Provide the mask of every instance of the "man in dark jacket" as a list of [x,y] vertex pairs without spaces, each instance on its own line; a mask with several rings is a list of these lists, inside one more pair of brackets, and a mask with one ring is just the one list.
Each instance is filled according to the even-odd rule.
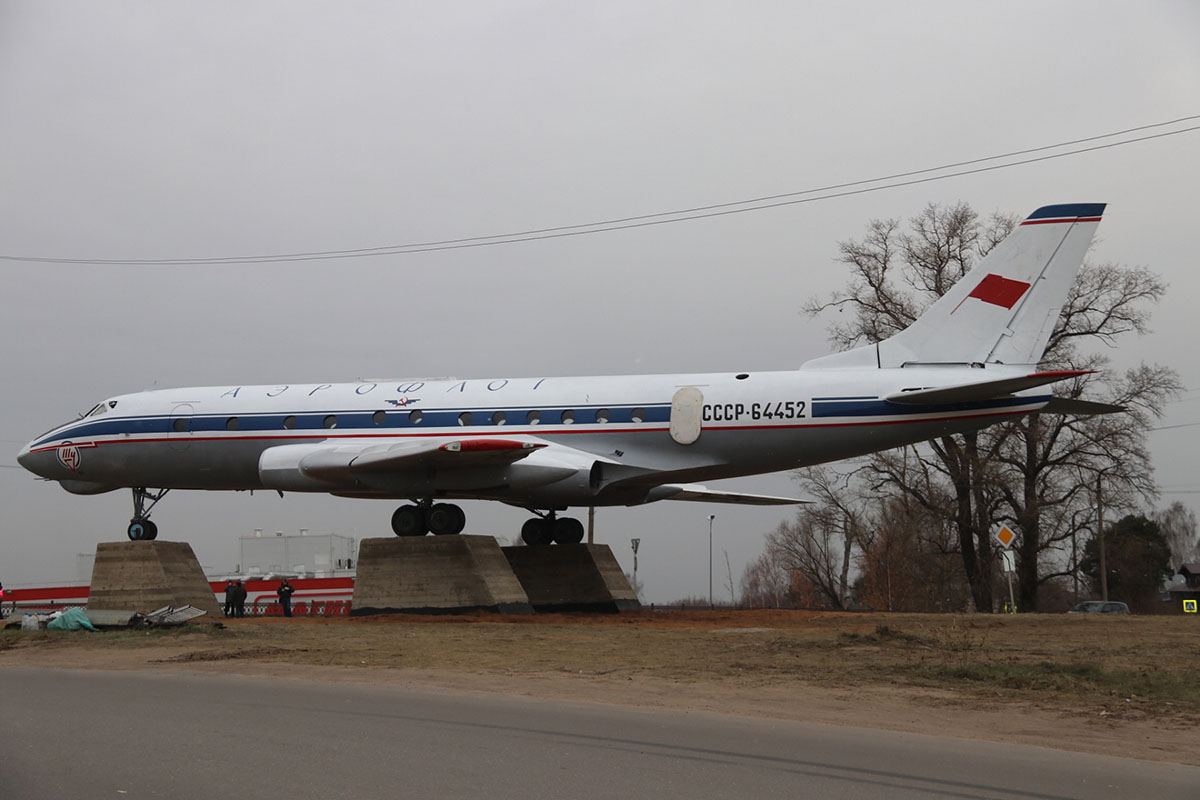
[[242,580],[237,580],[234,589],[234,616],[242,619],[245,615],[245,602],[248,592]]
[[235,584],[233,580],[229,578],[224,587],[224,616],[229,617],[233,616],[235,589]]
[[294,589],[285,577],[276,591],[285,617],[292,617],[291,603],[291,599]]

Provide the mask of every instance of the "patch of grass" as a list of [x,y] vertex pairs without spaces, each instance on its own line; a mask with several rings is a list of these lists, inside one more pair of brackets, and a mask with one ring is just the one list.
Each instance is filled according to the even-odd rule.
[[69,660],[83,664],[82,651],[126,651],[168,664],[211,661],[383,667],[499,675],[575,674],[589,677],[623,675],[674,683],[732,683],[786,688],[800,684],[843,690],[870,687],[933,689],[955,695],[960,703],[993,703],[997,695],[1075,713],[1133,709],[1143,714],[1200,721],[1200,665],[1195,654],[1200,621],[1176,617],[1081,620],[1080,615],[959,615],[861,614],[770,611],[527,617],[480,616],[463,618],[392,617],[315,620],[238,620],[223,628],[191,625],[178,629],[94,633],[6,632],[0,638],[0,665],[35,659],[37,650],[48,650],[46,661]]
[[851,631],[839,633],[838,644],[845,645],[857,645],[870,644],[879,645],[888,643],[929,645],[924,637],[903,631],[888,625],[877,625],[873,633],[865,634]]
[[1062,663],[1040,661],[1031,663],[979,663],[945,664],[931,663],[911,665],[903,670],[917,678],[936,684],[975,684],[1010,690],[1061,693],[1073,695],[1094,695],[1200,705],[1200,686],[1193,676],[1174,674],[1104,669],[1094,664]]

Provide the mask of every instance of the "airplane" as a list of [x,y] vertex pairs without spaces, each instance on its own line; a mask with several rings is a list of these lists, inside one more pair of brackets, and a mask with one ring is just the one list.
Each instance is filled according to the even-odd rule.
[[465,512],[451,500],[493,500],[524,508],[535,515],[522,526],[521,537],[529,546],[582,542],[583,523],[557,514],[571,507],[630,506],[663,500],[790,505],[800,499],[718,491],[697,482],[797,469],[981,428],[1033,412],[1089,414],[1121,410],[1104,404],[1053,397],[1048,386],[1086,373],[1079,371],[1040,371],[1036,368],[1106,206],[1089,203],[1040,207],[907,328],[886,340],[811,360],[788,371],[547,378],[435,379],[195,387],[142,392],[107,398],[83,416],[35,438],[17,455],[21,466],[77,495],[132,489],[134,512],[126,533],[131,540],[153,540],[158,533],[150,511],[172,489],[269,490],[410,501],[395,510],[390,523],[397,536],[450,535],[465,530]]

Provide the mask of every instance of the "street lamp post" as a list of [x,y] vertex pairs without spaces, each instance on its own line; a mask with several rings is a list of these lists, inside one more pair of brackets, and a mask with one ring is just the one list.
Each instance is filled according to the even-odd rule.
[[1105,545],[1103,521],[1103,506],[1101,481],[1103,470],[1097,474],[1096,482],[1097,522],[1102,595],[1102,600],[1108,601],[1108,592]]
[[709,520],[709,582],[709,600],[710,610],[713,606],[712,573],[712,549],[713,523],[715,519],[715,514],[710,514],[708,518]]

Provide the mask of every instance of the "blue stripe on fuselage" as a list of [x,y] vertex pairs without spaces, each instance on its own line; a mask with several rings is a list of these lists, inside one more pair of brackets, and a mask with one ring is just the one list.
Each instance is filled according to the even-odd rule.
[[1050,395],[1045,396],[1004,398],[949,404],[904,405],[891,403],[885,400],[813,400],[813,418],[841,417],[864,417],[929,414],[951,412],[982,410],[1013,407],[1049,401]]
[[[642,423],[669,423],[670,405],[645,405],[620,406],[492,407],[487,408],[429,409],[412,408],[341,411],[282,412],[183,416],[157,415],[142,417],[121,417],[83,422],[50,435],[31,445],[30,449],[37,449],[56,441],[82,439],[123,434],[171,434],[225,432],[229,433],[298,432],[345,429],[369,431],[401,429],[504,427],[493,422],[496,412],[508,414],[507,425],[529,426],[526,414],[536,410],[540,415],[539,426],[556,429],[568,429],[573,425],[598,424],[597,412],[608,409],[608,423],[633,423],[634,409],[643,409]],[[173,420],[184,417],[188,424],[185,432],[173,431]],[[563,423],[562,414],[568,410],[574,414],[573,423]],[[325,420],[331,416],[336,417],[336,427],[326,429]],[[287,429],[283,423],[287,417],[295,417],[295,426]],[[374,415],[380,411],[386,412],[383,421],[376,424]],[[232,417],[238,420],[237,429],[230,429],[226,425]],[[471,414],[470,424],[464,424],[460,418],[464,412]],[[419,421],[414,421],[412,413],[420,411]]]

